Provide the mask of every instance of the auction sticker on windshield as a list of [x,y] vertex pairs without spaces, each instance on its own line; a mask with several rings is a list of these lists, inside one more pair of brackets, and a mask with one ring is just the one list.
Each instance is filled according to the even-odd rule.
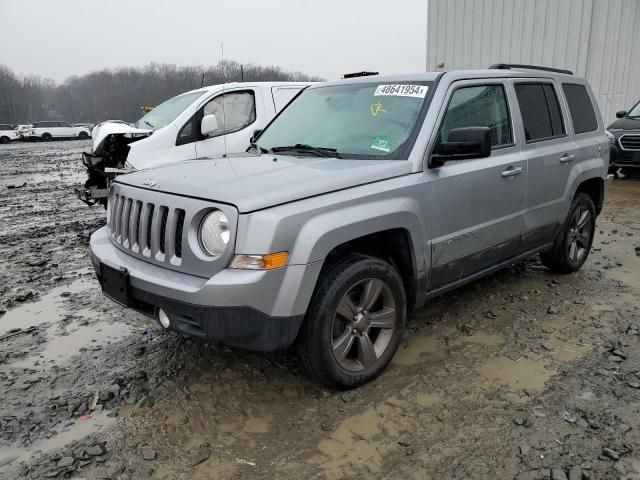
[[428,90],[428,87],[423,85],[392,84],[386,84],[384,85],[379,85],[375,91],[374,96],[398,96],[407,97],[424,98]]

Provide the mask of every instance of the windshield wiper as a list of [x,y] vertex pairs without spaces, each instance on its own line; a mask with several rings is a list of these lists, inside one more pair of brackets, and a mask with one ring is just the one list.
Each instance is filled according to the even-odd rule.
[[315,147],[310,145],[302,144],[297,144],[292,146],[284,146],[274,147],[271,149],[271,153],[288,152],[311,153],[321,157],[334,158],[340,158],[340,156],[336,149],[332,148],[322,147]]
[[155,128],[153,124],[146,120],[143,122],[145,123],[152,128]]

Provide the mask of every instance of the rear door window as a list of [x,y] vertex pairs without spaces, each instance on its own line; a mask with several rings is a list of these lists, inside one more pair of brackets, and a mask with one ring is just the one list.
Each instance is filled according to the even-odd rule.
[[552,84],[548,83],[526,82],[528,83],[516,83],[515,88],[516,94],[522,117],[525,133],[526,142],[532,142],[552,139],[566,135],[566,132],[561,109],[556,92]]
[[598,129],[598,123],[591,99],[584,85],[564,83],[562,87],[568,104],[575,133],[577,134],[595,131]]

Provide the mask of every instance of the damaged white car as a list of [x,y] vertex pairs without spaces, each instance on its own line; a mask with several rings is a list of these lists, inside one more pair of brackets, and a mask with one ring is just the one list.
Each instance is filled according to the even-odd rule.
[[306,82],[258,82],[254,83],[235,83],[205,87],[182,94],[167,100],[132,124],[111,121],[98,124],[92,131],[93,145],[92,152],[84,152],[82,159],[88,170],[88,178],[83,189],[76,189],[77,196],[87,204],[106,203],[109,184],[116,175],[186,160],[226,154],[244,152],[250,145],[252,137],[261,130],[302,90],[312,83]]

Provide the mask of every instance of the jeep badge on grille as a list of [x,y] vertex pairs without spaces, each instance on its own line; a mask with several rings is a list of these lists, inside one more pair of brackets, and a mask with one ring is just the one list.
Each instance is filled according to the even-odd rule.
[[145,186],[151,188],[157,186],[157,180],[151,179],[147,179],[143,182],[143,186]]

